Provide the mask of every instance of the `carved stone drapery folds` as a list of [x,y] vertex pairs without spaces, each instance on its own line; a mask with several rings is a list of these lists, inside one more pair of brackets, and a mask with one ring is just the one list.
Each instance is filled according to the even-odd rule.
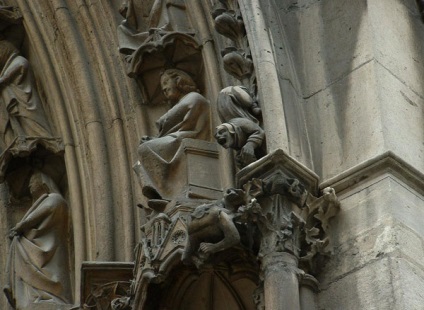
[[[9,187],[11,200],[19,201],[24,196],[28,196],[29,192],[23,193],[22,189],[27,188],[27,179],[24,175],[28,175],[28,171],[36,167],[44,170],[55,169],[46,160],[55,157],[61,157],[64,149],[61,139],[53,135],[39,96],[35,80],[28,59],[20,55],[19,49],[22,44],[23,36],[22,18],[16,7],[0,7],[0,183],[7,182]],[[24,177],[16,177],[19,175]]]
[[148,137],[143,137],[138,148],[139,160],[134,167],[139,177],[144,195],[149,201],[150,207],[162,212],[162,206],[158,209],[152,206],[160,204],[164,207],[167,202],[182,196],[183,188],[187,185],[185,181],[187,172],[178,167],[183,167],[182,162],[186,159],[183,141],[189,139],[206,141],[210,139],[210,110],[208,101],[198,93],[196,84],[188,74],[181,70],[171,69],[165,71],[161,77],[161,84],[166,97],[172,102],[173,107],[157,121],[159,136],[154,138]]
[[6,272],[7,277],[4,291],[12,307],[19,309],[31,309],[33,303],[50,304],[70,304],[72,299],[72,291],[70,285],[70,278],[69,269],[70,265],[68,244],[69,234],[69,211],[66,202],[59,192],[57,186],[50,177],[40,172],[35,172],[30,179],[30,188],[34,203],[21,220],[10,232],[11,244]]

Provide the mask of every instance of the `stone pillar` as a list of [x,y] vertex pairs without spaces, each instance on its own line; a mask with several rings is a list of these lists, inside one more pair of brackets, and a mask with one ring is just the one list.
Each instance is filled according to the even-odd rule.
[[280,310],[300,310],[301,308],[299,296],[299,275],[303,272],[298,267],[298,260],[294,255],[283,252],[276,252],[265,256],[262,260],[262,267],[264,278],[264,291],[265,309]]
[[[317,270],[316,258],[321,255],[329,255],[330,250],[329,239],[327,235],[328,222],[338,211],[338,201],[332,188],[323,189],[323,196],[318,198],[313,195],[316,189],[317,179],[313,173],[279,149],[240,171],[238,175],[238,185],[246,191],[246,199],[245,206],[239,210],[241,217],[251,224],[257,225],[261,233],[259,256],[261,264],[263,287],[257,290],[262,291],[263,297],[260,292],[255,298],[258,308],[269,310],[315,310],[315,293],[311,288],[317,282],[313,277],[304,273]],[[300,258],[303,266],[300,266]]]
[[316,310],[316,293],[318,293],[318,281],[312,276],[308,274],[305,274],[302,278],[300,282],[300,305],[302,310]]

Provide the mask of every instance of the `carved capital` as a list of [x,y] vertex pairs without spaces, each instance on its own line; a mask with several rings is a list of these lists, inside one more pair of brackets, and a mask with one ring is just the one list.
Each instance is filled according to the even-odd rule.
[[337,215],[339,204],[333,188],[325,188],[322,196],[318,198],[314,195],[318,179],[315,174],[291,158],[279,149],[240,171],[238,175],[239,184],[243,184],[246,195],[246,204],[239,210],[241,219],[247,223],[256,223],[261,233],[259,257],[263,258],[282,253],[286,253],[299,260],[301,268],[308,272],[315,272],[322,258],[331,254],[331,243],[328,234],[330,219]]

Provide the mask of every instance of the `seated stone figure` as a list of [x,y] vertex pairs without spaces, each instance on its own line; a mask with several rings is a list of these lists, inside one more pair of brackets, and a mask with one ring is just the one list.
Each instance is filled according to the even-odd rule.
[[233,219],[238,207],[244,202],[243,198],[244,192],[239,189],[228,189],[225,193],[223,199],[211,203],[200,205],[192,212],[191,216],[192,220],[188,226],[188,232],[189,238],[182,257],[183,264],[188,264],[193,262],[198,266],[212,254],[229,248],[240,243],[240,235],[233,221]]
[[18,51],[13,44],[2,38],[0,33],[0,135],[0,139],[3,144],[3,148],[8,148],[16,137],[52,137],[49,125],[45,118],[44,111],[41,105],[32,74],[27,59],[19,55]]
[[259,125],[248,119],[242,118],[235,118],[218,126],[215,133],[215,138],[219,144],[225,148],[230,148],[237,151],[236,158],[236,162],[240,169],[255,161],[258,156],[254,153],[262,144],[265,137],[265,134],[263,130]]
[[4,292],[10,304],[17,309],[33,309],[35,303],[44,303],[43,309],[56,309],[56,304],[71,304],[71,292],[69,270],[68,242],[69,238],[68,211],[67,203],[60,194],[51,178],[40,172],[35,172],[30,179],[30,191],[33,198],[33,204],[21,220],[10,232],[9,236],[12,240],[6,272],[6,284],[4,288]]
[[159,130],[159,134],[157,138],[147,137],[143,137],[138,148],[139,160],[134,167],[140,179],[144,196],[152,200],[171,200],[180,193],[182,176],[178,169],[183,159],[184,151],[181,146],[182,140],[187,138],[203,140],[210,140],[210,110],[208,101],[200,94],[194,81],[188,74],[180,70],[174,69],[170,69],[165,71],[161,77],[161,84],[164,95],[173,105],[171,109],[161,117],[156,123]]

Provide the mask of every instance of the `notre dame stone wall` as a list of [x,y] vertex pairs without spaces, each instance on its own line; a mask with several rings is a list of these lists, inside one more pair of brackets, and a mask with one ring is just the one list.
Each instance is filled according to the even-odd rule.
[[[39,217],[43,227],[53,227],[54,244],[60,244],[62,257],[40,262],[44,267],[59,261],[62,267],[46,271],[61,278],[64,289],[51,282],[36,287],[55,303],[19,305],[22,309],[78,308],[91,305],[106,310],[114,298],[126,297],[118,302],[149,308],[202,306],[205,299],[218,310],[223,299],[235,309],[284,309],[419,309],[423,308],[424,257],[424,78],[424,24],[416,0],[302,1],[252,0],[226,1],[204,0],[143,1],[93,0],[4,0],[0,2],[0,62],[1,148],[0,169],[0,284],[18,301],[34,297],[34,291],[13,288],[24,276],[19,263],[30,261],[16,240],[24,234],[35,241],[41,226],[30,226],[34,210],[49,209]],[[190,218],[198,206],[215,201],[212,210],[230,209],[222,223],[226,243],[216,253],[205,245],[202,251],[211,253],[183,266],[181,258],[190,261],[197,249],[187,249],[187,241],[195,242],[196,233],[188,234]],[[292,215],[264,224],[248,252],[233,241],[246,237],[237,225],[248,225],[257,203],[276,218],[280,210],[289,208]],[[161,76],[172,67],[189,76],[197,86],[189,92],[171,97]],[[263,237],[271,226],[285,232],[281,248],[266,247]],[[188,114],[190,133],[175,144],[168,139],[184,127],[170,118]],[[244,189],[243,203],[218,204],[227,188]],[[208,118],[202,109],[196,114],[174,110],[165,101],[210,110]],[[327,253],[318,268],[306,267],[305,257]],[[151,160],[152,154],[179,160],[166,167]],[[319,227],[319,236],[307,243],[305,227]],[[243,143],[227,142],[225,131],[238,132]],[[338,210],[309,225],[317,213],[330,210],[329,204]],[[285,274],[272,278],[272,265],[286,266]],[[11,308],[7,294],[0,296],[0,309]],[[251,207],[245,218],[235,214],[240,205]],[[327,235],[332,245],[317,249]],[[224,130],[215,142],[215,126]],[[36,110],[29,92],[38,97]],[[281,228],[281,223],[290,226],[290,233]],[[8,68],[20,68],[11,75]],[[100,301],[101,291],[108,302]],[[302,243],[293,237],[298,232]],[[304,213],[307,204],[310,217]],[[208,239],[215,235],[208,230]]]

